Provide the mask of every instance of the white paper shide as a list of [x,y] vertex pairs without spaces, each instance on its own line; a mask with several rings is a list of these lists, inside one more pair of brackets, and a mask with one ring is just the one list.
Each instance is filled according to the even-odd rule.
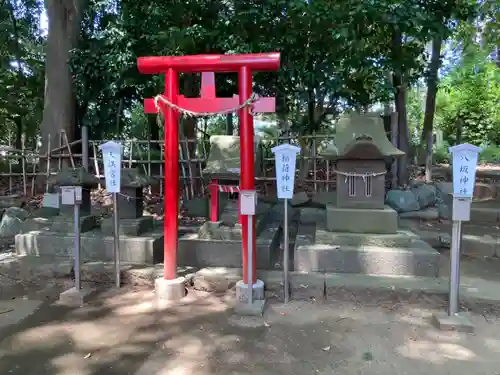
[[291,199],[293,196],[297,153],[300,153],[300,148],[296,146],[288,144],[282,144],[271,149],[274,154],[275,158],[277,193],[278,198],[283,199]]
[[106,184],[106,191],[113,193],[120,193],[121,164],[122,158],[122,145],[116,142],[112,141],[108,141],[100,146],[103,155],[104,169],[105,178]]
[[472,198],[474,192],[476,171],[478,160],[478,154],[483,150],[479,147],[469,144],[461,144],[448,148],[452,155],[453,181],[453,193],[455,197]]

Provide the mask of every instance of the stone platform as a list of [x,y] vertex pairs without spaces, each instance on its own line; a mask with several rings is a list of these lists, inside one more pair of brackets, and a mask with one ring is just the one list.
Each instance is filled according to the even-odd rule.
[[326,205],[326,226],[329,231],[338,232],[363,233],[396,233],[398,226],[398,215],[396,211],[388,206],[378,209],[363,209],[341,208],[334,205]]
[[[187,230],[180,229],[178,260],[178,264],[183,266],[204,267],[241,267],[242,261],[242,249],[241,230],[239,226],[226,227],[219,223],[208,223],[208,222],[197,228],[190,228]],[[257,235],[256,244],[256,268],[267,269],[272,268],[274,260],[279,249],[281,233],[281,222],[274,214],[273,209],[256,217],[256,231]]]
[[[26,233],[16,235],[15,240],[15,245],[16,253],[21,256],[30,255],[46,258],[55,258],[63,260],[73,259],[74,239],[74,235],[68,233],[47,231],[31,231]],[[143,264],[152,264],[163,256],[163,228],[157,228],[151,232],[138,236],[124,236],[120,237],[120,260],[124,262]],[[81,234],[81,258],[82,262],[93,261],[113,261],[113,237],[108,235],[103,234],[100,230],[93,230]]]
[[[206,222],[195,227],[179,228],[178,257],[179,266],[206,267],[241,267],[242,261],[242,238],[241,227],[238,223],[238,201],[228,201],[221,215],[219,222]],[[283,218],[281,205],[274,205],[259,201],[256,210],[256,267],[262,269],[271,269],[278,256],[280,240],[282,233],[281,226]]]
[[294,252],[294,270],[300,272],[343,273],[351,273],[381,275],[416,276],[423,276],[434,277],[438,276],[439,264],[439,253],[416,235],[410,231],[398,231],[394,234],[373,234],[329,232],[314,225],[300,225],[298,231]]

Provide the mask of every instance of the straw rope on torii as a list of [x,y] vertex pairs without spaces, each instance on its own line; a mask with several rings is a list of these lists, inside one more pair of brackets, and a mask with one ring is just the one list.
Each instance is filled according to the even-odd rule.
[[[253,93],[244,103],[237,106],[219,111],[213,112],[196,112],[181,107],[168,100],[165,96],[160,94],[154,97],[154,102],[157,112],[157,120],[160,127],[162,122],[161,118],[162,110],[160,104],[160,102],[175,110],[180,113],[180,115],[188,117],[205,117],[217,115],[225,115],[234,113],[248,106],[249,113],[253,116],[255,113],[252,109],[253,105],[259,98],[257,94]],[[212,183],[207,186],[208,190],[217,189],[219,192],[236,193],[240,191],[239,186],[228,185],[224,185]]]
[[246,107],[249,107],[249,113],[252,115],[256,114],[252,110],[253,105],[259,98],[257,94],[254,93],[243,103],[235,107],[219,111],[213,112],[198,112],[192,111],[182,108],[171,102],[163,95],[159,94],[154,99],[155,106],[159,116],[161,112],[160,100],[164,104],[180,113],[181,115],[189,117],[205,117],[217,115],[224,115],[233,113],[238,111]]
[[365,182],[367,177],[376,177],[387,174],[387,171],[374,173],[376,172],[366,172],[362,173],[352,172],[345,172],[334,169],[333,170],[336,174],[344,176],[345,178],[344,182],[347,182],[348,178],[351,177],[361,177]]

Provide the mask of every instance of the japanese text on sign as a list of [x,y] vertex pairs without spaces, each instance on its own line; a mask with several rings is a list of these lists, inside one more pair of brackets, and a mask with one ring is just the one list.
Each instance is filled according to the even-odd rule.
[[278,198],[289,199],[293,197],[295,173],[296,155],[301,149],[297,147],[289,144],[284,144],[274,148],[272,150],[276,158],[276,170],[277,192]]
[[468,165],[470,158],[468,155],[464,154],[465,155],[461,155],[460,159],[461,163],[459,168],[460,176],[460,194],[467,195],[468,191],[467,190],[469,180],[470,182],[469,173],[469,165]]
[[110,186],[115,189],[117,185],[116,176],[117,163],[116,162],[116,157],[115,153],[111,152],[108,152],[107,168],[109,172],[110,180]]
[[288,155],[282,154],[281,157],[281,179],[282,181],[281,186],[281,190],[283,193],[287,193],[293,190],[293,186],[290,186],[291,177],[290,176],[290,156]]
[[100,146],[103,153],[104,171],[106,183],[106,188],[108,192],[116,193],[120,192],[121,163],[121,153],[122,147],[120,144],[113,141],[110,141]]
[[453,190],[454,196],[468,198],[472,197],[474,190],[476,170],[478,158],[478,153],[480,152],[480,148],[467,144],[464,144],[455,146],[449,148],[452,153],[453,177]]

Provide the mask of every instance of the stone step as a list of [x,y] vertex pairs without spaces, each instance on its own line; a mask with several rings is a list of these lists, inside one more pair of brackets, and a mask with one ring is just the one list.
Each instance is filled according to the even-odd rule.
[[331,205],[327,205],[326,212],[326,226],[329,231],[336,232],[365,233],[371,233],[392,234],[397,232],[398,226],[398,216],[396,211],[388,206],[386,206],[382,209],[367,209],[341,208]]
[[[242,239],[232,235],[225,238],[201,238],[199,232],[187,232],[179,236],[178,261],[178,265],[197,267],[241,267],[242,261]],[[256,249],[256,264],[257,268],[268,269],[273,267],[272,260],[275,259],[275,253],[279,251],[280,229],[281,222],[274,219],[270,211],[266,214],[257,216],[257,221],[256,226],[261,229],[257,230]]]
[[315,234],[314,243],[331,244],[337,246],[374,246],[397,247],[410,247],[418,237],[410,231],[401,230],[394,234],[382,234],[360,233],[331,232],[317,228]]
[[[15,248],[17,256],[25,256],[30,255],[50,259],[55,259],[64,260],[73,259],[74,249],[74,235],[70,233],[64,233],[48,231],[33,231],[16,235],[15,240]],[[158,258],[163,257],[163,230],[160,228],[143,236],[120,236],[120,261],[141,264],[153,264]],[[111,236],[107,236],[98,230],[82,233],[80,238],[81,242],[80,256],[82,262],[93,261],[112,261],[114,258],[114,238]]]
[[410,247],[393,247],[370,245],[355,246],[343,245],[313,244],[305,244],[295,247],[294,263],[295,271],[304,272],[318,272],[351,273],[377,275],[396,275],[437,277],[439,268],[439,253],[422,240],[414,240]]

